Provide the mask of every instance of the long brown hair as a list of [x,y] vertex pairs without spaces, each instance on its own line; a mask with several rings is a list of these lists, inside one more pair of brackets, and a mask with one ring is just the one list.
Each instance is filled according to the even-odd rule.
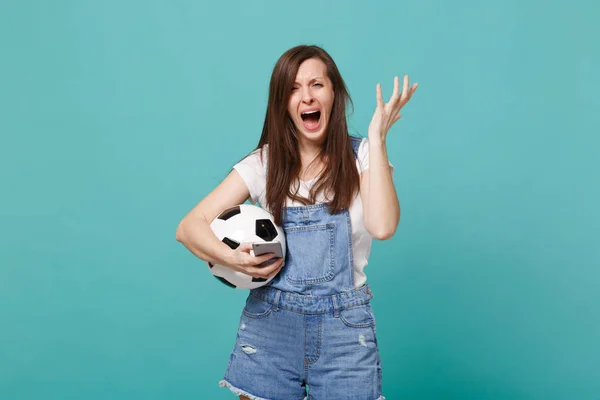
[[[330,194],[328,208],[331,213],[337,213],[349,207],[359,189],[359,179],[346,119],[346,107],[353,104],[344,81],[334,61],[326,51],[317,46],[300,45],[287,50],[278,60],[271,75],[267,108],[262,133],[256,149],[260,149],[268,143],[268,169],[266,187],[266,201],[278,225],[282,224],[284,208],[287,196],[305,205],[314,204],[316,197],[321,191]],[[295,125],[288,113],[287,107],[299,66],[307,59],[318,58],[325,64],[328,76],[333,85],[334,101],[323,147],[316,159],[324,162],[325,167],[310,192],[309,199],[297,194],[298,190],[293,190],[293,183],[298,179],[301,168],[301,161]]]

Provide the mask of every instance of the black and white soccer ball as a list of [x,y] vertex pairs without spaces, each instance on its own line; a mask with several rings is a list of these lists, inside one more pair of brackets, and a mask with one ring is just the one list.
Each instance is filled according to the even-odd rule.
[[[283,229],[275,224],[273,215],[261,207],[248,204],[240,204],[225,210],[211,222],[210,226],[216,237],[234,250],[243,242],[266,242],[277,241],[281,242],[284,258],[286,253],[285,233]],[[266,285],[273,279],[257,278],[231,269],[219,264],[208,263],[210,271],[221,282],[233,288],[242,289],[253,289]]]

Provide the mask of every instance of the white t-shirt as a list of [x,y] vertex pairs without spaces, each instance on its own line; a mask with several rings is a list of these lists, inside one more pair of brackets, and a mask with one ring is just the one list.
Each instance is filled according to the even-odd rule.
[[[371,247],[372,239],[365,226],[363,215],[362,202],[359,193],[352,202],[349,208],[352,230],[352,240],[354,264],[354,282],[355,288],[361,287],[366,281],[364,270],[367,265]],[[257,203],[262,207],[269,210],[266,201],[266,166],[263,162],[268,162],[266,148],[267,144],[263,148],[263,156],[262,161],[258,149],[253,152],[233,167],[241,176],[248,187],[252,203]],[[363,138],[359,147],[356,163],[359,174],[369,168],[368,138]],[[298,194],[308,198],[310,188],[317,181],[317,177],[310,181],[301,181]],[[299,206],[303,205],[288,198],[286,206]],[[316,204],[326,201],[322,193],[317,196]]]

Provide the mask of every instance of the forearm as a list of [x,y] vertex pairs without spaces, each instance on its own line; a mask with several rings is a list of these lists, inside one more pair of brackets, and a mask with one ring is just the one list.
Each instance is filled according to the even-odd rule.
[[373,236],[379,239],[386,239],[390,237],[395,233],[400,217],[400,207],[393,181],[392,170],[389,164],[385,140],[369,138],[369,167],[368,216],[367,227]]
[[176,236],[177,241],[181,242],[187,249],[200,259],[214,264],[229,265],[231,261],[232,249],[227,245],[218,239],[210,227],[206,219],[200,216],[190,216],[183,219],[177,229]]

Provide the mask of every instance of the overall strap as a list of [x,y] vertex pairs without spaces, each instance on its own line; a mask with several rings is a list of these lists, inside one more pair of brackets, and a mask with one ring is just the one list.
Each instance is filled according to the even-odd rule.
[[355,159],[358,158],[358,153],[360,145],[363,139],[359,137],[351,136],[350,137],[350,138],[352,146],[354,153]]

